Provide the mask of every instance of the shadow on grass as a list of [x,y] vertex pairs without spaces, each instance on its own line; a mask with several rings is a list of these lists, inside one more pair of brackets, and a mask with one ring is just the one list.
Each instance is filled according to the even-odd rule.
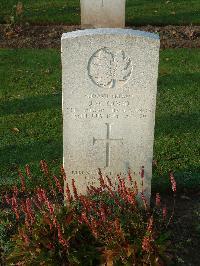
[[[176,25],[187,25],[192,23],[194,25],[199,25],[200,23],[199,15],[197,11],[183,12],[176,11],[173,14],[173,10],[171,10],[165,11],[164,15],[162,10],[161,12],[162,12],[159,16],[158,13],[147,16],[149,15],[144,16],[143,12],[138,12],[135,14],[133,13],[135,12],[130,9],[133,7],[127,6],[127,16],[131,18],[126,18],[126,25],[130,26],[134,26],[151,25],[159,26]],[[141,15],[139,17],[138,13],[139,14]]]
[[[200,192],[200,168],[189,168],[184,170],[176,171],[174,173],[175,178],[177,185],[177,193],[187,192],[188,193],[193,193]],[[168,172],[164,173],[161,177],[154,168],[152,182],[152,193],[155,193],[159,192],[164,194],[167,192],[172,192],[171,185]]]
[[15,166],[20,165],[24,165],[31,162],[38,162],[43,159],[48,160],[50,160],[54,158],[61,158],[62,156],[62,141],[61,139],[57,141],[54,140],[33,142],[33,143],[21,145],[10,145],[0,150],[0,163],[4,165],[8,165],[9,164],[11,168],[15,168]]
[[64,7],[59,9],[59,8],[42,9],[41,8],[40,13],[39,15],[38,10],[30,10],[24,13],[24,16],[23,21],[26,22],[31,22],[31,24],[36,25],[40,24],[45,25],[49,25],[49,23],[58,24],[62,23],[63,25],[63,21],[66,24],[80,24],[80,7],[76,6],[71,7],[67,6]]
[[[0,163],[3,167],[0,174],[0,191],[7,191],[12,190],[13,185],[20,184],[20,179],[18,175],[18,169],[24,171],[26,163],[31,166],[31,170],[33,177],[33,179],[30,183],[30,188],[32,187],[31,182],[35,184],[41,184],[47,187],[47,180],[41,172],[40,167],[40,160],[46,160],[51,168],[51,170],[56,171],[55,174],[58,173],[57,169],[62,163],[62,139],[56,141],[54,140],[33,142],[33,143],[21,145],[10,145],[0,150]],[[25,181],[29,182],[28,179]]]
[[24,99],[17,99],[5,102],[0,104],[0,112],[1,116],[13,114],[24,114],[33,112],[37,112],[42,110],[51,109],[61,108],[62,102],[61,98],[61,94],[58,94],[54,95],[45,95],[33,97],[28,97]]
[[[166,84],[168,90],[170,87],[169,83],[170,84],[172,85],[171,88],[175,88],[176,86],[181,87],[179,86],[183,86],[184,89],[187,83],[187,87],[190,86],[194,86],[195,83],[199,84],[200,80],[200,77],[198,72],[192,73],[187,73],[183,72],[185,73],[171,74],[166,73],[166,75],[161,73],[160,72],[160,76],[158,80],[158,86],[160,86],[159,90],[160,89],[165,89],[161,87],[164,84]],[[182,62],[182,64],[185,64],[187,62]]]
[[163,135],[178,135],[187,132],[191,134],[200,128],[200,126],[199,113],[194,113],[190,114],[186,113],[174,114],[169,113],[167,114],[161,115],[157,117],[156,118],[155,136]]

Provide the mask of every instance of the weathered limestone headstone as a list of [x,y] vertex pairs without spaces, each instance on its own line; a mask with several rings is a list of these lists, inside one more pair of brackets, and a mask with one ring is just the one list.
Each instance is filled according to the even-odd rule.
[[102,170],[104,176],[108,175],[115,181],[118,173],[123,177],[127,176],[129,168],[141,184],[141,180],[139,176],[142,166],[145,166],[145,195],[150,198],[152,170],[153,144],[154,138],[154,127],[156,100],[159,53],[159,37],[154,34],[139,31],[118,29],[94,29],[67,33],[62,35],[63,101],[63,129],[64,151],[64,167],[69,179],[75,178],[78,191],[82,193],[86,193],[86,184],[94,185],[99,184],[98,177],[98,167]]
[[81,0],[81,24],[82,28],[124,28],[125,26],[125,0]]

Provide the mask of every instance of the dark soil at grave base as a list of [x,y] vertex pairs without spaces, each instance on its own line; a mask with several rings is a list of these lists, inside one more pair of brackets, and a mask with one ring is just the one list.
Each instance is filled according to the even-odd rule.
[[[60,49],[60,41],[62,33],[80,29],[79,25],[68,26],[60,25],[36,26],[15,26],[12,28],[7,25],[0,25],[0,48],[53,48]],[[167,26],[161,27],[148,25],[150,26],[132,27],[134,29],[146,31],[151,32],[155,32],[160,34],[161,42],[161,49],[172,48],[200,48],[200,26]]]
[[[171,259],[171,263],[168,264],[171,266],[200,266],[200,191],[197,193],[184,193],[177,195],[175,203],[175,214],[172,223],[168,228],[170,232],[170,236],[169,247],[167,253]],[[169,216],[172,212],[173,204],[174,204],[173,195],[162,195],[162,202],[166,203],[168,210]],[[153,200],[156,195],[152,195]]]

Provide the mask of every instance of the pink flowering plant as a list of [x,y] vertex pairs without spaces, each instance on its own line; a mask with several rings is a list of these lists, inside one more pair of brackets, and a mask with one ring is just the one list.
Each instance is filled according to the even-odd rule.
[[[174,210],[169,218],[166,206],[162,206],[162,200],[158,192],[156,195],[155,205],[154,209],[150,208],[143,192],[139,192],[137,182],[133,180],[131,174],[125,179],[118,175],[118,189],[116,190],[109,177],[104,177],[99,169],[99,187],[89,186],[87,195],[78,195],[74,179],[70,185],[63,168],[61,168],[61,172],[59,177],[55,176],[51,177],[48,167],[45,161],[41,161],[41,168],[47,179],[49,184],[49,190],[37,185],[32,191],[27,191],[26,186],[26,178],[32,178],[29,166],[26,166],[26,177],[19,171],[21,182],[21,188],[14,187],[12,194],[6,194],[2,197],[4,206],[11,208],[16,220],[16,231],[11,240],[12,246],[11,251],[6,260],[9,265],[166,265],[168,259],[166,255],[167,245],[166,236],[167,228],[173,217]],[[172,172],[170,172],[170,178],[174,195],[176,192],[176,183]],[[141,175],[141,181],[144,182],[144,168],[142,168]],[[72,187],[72,192],[69,187]]]

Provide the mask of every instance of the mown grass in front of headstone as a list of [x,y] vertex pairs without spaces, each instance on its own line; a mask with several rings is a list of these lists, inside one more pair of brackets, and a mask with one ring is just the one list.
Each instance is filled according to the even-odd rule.
[[[127,0],[126,9],[126,22],[130,25],[145,25],[149,24],[154,25],[166,25],[171,24],[177,25],[200,24],[199,12],[200,10],[200,4],[198,0],[187,1],[183,0],[170,1],[164,0],[156,0],[152,1],[146,0]],[[47,24],[51,23],[56,24],[80,24],[80,5],[78,0],[48,0],[38,0],[32,1],[28,0],[20,1],[23,3],[23,12],[20,16],[16,16],[16,6],[19,1],[17,0],[0,1],[0,23],[6,23],[13,19],[17,22],[28,22],[32,24]]]
[[30,163],[31,168],[35,169],[35,179],[38,175],[38,164],[41,159],[45,158],[57,167],[62,161],[62,135],[61,96],[61,67],[60,63],[59,52],[52,50],[1,50],[0,74],[1,78],[1,87],[0,94],[1,104],[0,119],[1,129],[0,133],[1,153],[0,157],[1,165],[0,175],[1,181],[5,186],[10,183],[14,182],[16,177],[15,173],[18,166],[23,168],[26,163]]
[[[16,180],[17,175],[16,173],[17,167],[24,168],[25,164],[30,164],[35,179],[40,176],[38,164],[41,159],[45,159],[50,163],[52,171],[57,171],[62,161],[62,122],[61,99],[61,70],[60,55],[59,51],[53,50],[33,50],[27,49],[13,50],[1,49],[0,54],[1,59],[0,64],[0,122],[1,126],[0,135],[0,182],[2,190],[9,189]],[[199,122],[199,105],[198,96],[200,91],[198,86],[199,82],[198,65],[200,54],[198,50],[194,49],[190,50],[182,49],[161,51],[158,88],[155,138],[154,165],[153,190],[165,189],[168,185],[168,172],[171,168],[174,172],[179,188],[196,188],[200,185],[199,176],[199,159],[198,155],[200,131]],[[45,182],[45,179],[40,181]]]
[[200,185],[199,174],[200,167],[199,152],[200,144],[198,140],[200,136],[200,125],[199,114],[200,116],[199,99],[200,91],[199,84],[200,80],[199,69],[200,71],[199,65],[200,55],[199,50],[184,49],[172,50],[167,50],[161,51],[160,58],[157,104],[155,135],[155,145],[154,154],[155,160],[158,165],[154,170],[154,180],[155,187],[158,180],[162,183],[166,181],[160,176],[165,176],[168,170],[173,169],[176,173],[176,177],[178,186],[189,188],[196,188]]

